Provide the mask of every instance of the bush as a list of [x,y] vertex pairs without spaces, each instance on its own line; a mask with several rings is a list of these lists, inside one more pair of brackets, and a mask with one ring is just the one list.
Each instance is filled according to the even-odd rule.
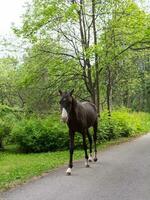
[[13,113],[12,114],[13,110],[13,109],[5,105],[0,104],[0,149],[3,148],[4,139],[8,138],[9,135],[11,131],[13,124],[15,120],[15,117]]
[[[27,119],[23,119],[15,124],[12,129],[11,134],[13,139],[20,147],[22,151],[27,152],[42,152],[60,150],[68,149],[69,145],[69,141],[68,130],[67,125],[60,122],[59,116],[50,115],[52,116],[42,119],[34,117]],[[139,133],[146,132],[150,129],[150,115],[143,113],[133,113],[125,109],[120,109],[112,112],[112,116],[109,120],[107,111],[102,113],[101,118],[99,125],[98,138],[98,142],[102,142],[120,137],[127,137],[132,136]],[[75,143],[76,147],[80,147],[81,149],[82,143],[82,138],[81,134],[76,134],[75,139]]]
[[21,120],[20,122],[16,123],[12,130],[11,134],[13,138],[20,147],[22,151],[29,152],[40,152],[58,150],[64,149],[68,147],[68,136],[67,129],[57,120],[53,117],[44,119],[35,118],[34,116],[34,118],[26,119]]
[[4,148],[3,147],[3,141],[5,137],[6,139],[6,135],[7,137],[10,132],[10,128],[4,121],[0,119],[0,149]]
[[134,112],[129,112],[131,111],[124,108],[121,109],[116,111],[112,111],[112,115],[110,119],[109,119],[107,111],[104,111],[101,116],[99,131],[99,135],[98,139],[103,141],[112,139],[120,137],[126,137],[133,136],[140,133],[148,132],[150,129],[150,114],[146,113],[138,112],[140,113]]
[[[27,119],[23,119],[15,124],[13,128],[12,127],[11,136],[13,141],[20,146],[21,151],[28,153],[29,152],[45,152],[50,151],[63,150],[68,149],[69,145],[69,138],[68,129],[65,123],[64,125],[57,116],[53,116],[42,119],[34,117]],[[82,143],[81,135],[77,134],[75,138],[75,142],[77,147],[81,147]]]
[[106,141],[110,139],[110,132],[111,126],[111,122],[108,117],[108,112],[104,111],[106,112],[101,113],[101,118],[99,122],[98,136],[98,140],[99,142],[104,141]]

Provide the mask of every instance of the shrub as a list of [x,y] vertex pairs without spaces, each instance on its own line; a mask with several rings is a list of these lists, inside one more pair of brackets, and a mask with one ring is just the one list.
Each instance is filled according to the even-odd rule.
[[146,113],[138,112],[140,113],[135,112],[131,112],[130,110],[123,108],[116,111],[113,111],[112,114],[111,118],[109,119],[107,111],[104,111],[101,116],[99,131],[99,139],[103,141],[120,137],[126,137],[133,136],[140,133],[148,132],[150,129],[150,114]]
[[0,119],[0,149],[3,148],[3,141],[5,137],[6,139],[6,135],[7,137],[10,131],[10,128],[4,121]]
[[123,137],[127,137],[131,135],[133,130],[133,126],[131,124],[131,120],[133,124],[133,121],[131,119],[131,115],[125,110],[121,111],[116,111],[112,113],[112,120],[113,126],[113,130],[116,134],[116,135],[120,137],[120,136]]
[[67,131],[61,123],[58,123],[55,118],[51,117],[52,118],[42,119],[37,118],[33,117],[35,118],[25,119],[21,120],[20,122],[16,123],[12,130],[11,136],[12,134],[12,136],[23,151],[28,152],[40,152],[58,150],[64,149],[68,147],[68,136]]
[[8,138],[10,132],[13,125],[14,120],[15,122],[15,117],[13,113],[12,114],[13,110],[13,109],[5,105],[0,104],[0,148],[3,148],[3,145],[4,139]]
[[[12,129],[11,134],[13,139],[20,147],[22,151],[27,152],[41,152],[48,151],[63,150],[69,148],[69,142],[68,129],[66,124],[61,123],[58,116],[51,115],[51,116],[42,119],[34,117],[28,118],[30,119],[25,118],[15,124]],[[107,111],[102,112],[101,119],[99,125],[98,138],[98,142],[102,142],[108,140],[114,139],[120,137],[127,137],[132,136],[138,133],[147,132],[150,128],[150,115],[143,113],[133,113],[126,109],[120,109],[112,112],[112,116],[109,120]],[[82,138],[81,134],[75,134],[75,146],[81,148],[82,144]]]
[[108,112],[106,111],[102,113],[101,114],[101,118],[99,122],[98,136],[98,140],[99,142],[104,141],[105,141],[109,140],[110,136],[110,132],[111,126],[108,116]]

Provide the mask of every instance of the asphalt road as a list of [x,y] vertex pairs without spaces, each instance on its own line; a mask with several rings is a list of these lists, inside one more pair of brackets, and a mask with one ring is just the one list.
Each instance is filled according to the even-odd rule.
[[9,200],[150,200],[150,133],[133,141],[116,146],[114,146],[98,155],[99,161],[96,163],[92,163],[90,168],[84,168],[84,161],[76,162],[71,176],[66,176],[65,174],[66,166],[49,173],[48,175],[39,179],[18,187],[1,195],[0,199]]

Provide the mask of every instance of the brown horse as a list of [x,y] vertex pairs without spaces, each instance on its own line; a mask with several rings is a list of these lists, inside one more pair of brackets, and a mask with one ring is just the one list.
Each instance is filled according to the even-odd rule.
[[[70,146],[69,144],[70,150],[70,155],[69,166],[66,172],[68,176],[69,175],[71,174],[71,169],[73,166],[73,160],[74,142],[74,138],[75,132],[78,132],[82,134],[83,140],[83,145],[85,153],[85,166],[89,168],[89,163],[87,163],[92,161],[92,138],[90,134],[88,129],[93,126],[94,132],[93,136],[94,142],[94,153],[95,151],[94,160],[96,163],[97,159],[97,151],[96,146],[97,134],[97,130],[98,120],[96,107],[93,103],[87,102],[79,102],[72,96],[73,92],[73,90],[70,92],[62,92],[60,89],[59,91],[61,98],[60,102],[61,108],[61,117],[63,121],[63,122],[67,123],[69,130]],[[87,136],[88,137],[90,145],[90,155],[88,156],[87,152],[86,137]]]

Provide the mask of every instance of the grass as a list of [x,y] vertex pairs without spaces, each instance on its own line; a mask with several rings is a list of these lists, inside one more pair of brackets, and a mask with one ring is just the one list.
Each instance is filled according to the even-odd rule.
[[[18,151],[16,146],[6,146],[4,151],[0,151],[0,191],[9,189],[18,185],[33,179],[33,177],[38,177],[45,173],[57,168],[65,164],[68,164],[69,155],[68,151],[62,151],[43,153],[35,153],[25,154]],[[109,131],[110,125],[108,122],[108,112],[103,112],[101,123],[101,132],[99,133],[101,137],[101,141],[105,141],[102,144],[98,145],[98,149],[101,151],[113,145],[115,145],[132,140],[135,137],[137,137],[150,130],[150,115],[147,113],[132,113],[126,110],[117,110],[112,113],[112,120],[113,134],[110,138],[118,138],[110,141],[106,141],[110,139]],[[55,144],[59,146],[56,142],[60,139],[60,144],[64,140],[59,137],[62,133],[65,134],[65,129],[53,117],[43,119],[47,121],[41,123],[48,127],[48,134],[50,130],[56,141],[50,140],[55,148]],[[45,144],[45,140],[43,141],[44,143],[36,143],[36,140],[30,140],[31,138],[37,139],[38,134],[36,132],[40,126],[36,127],[35,124],[39,125],[35,119],[31,119],[33,123],[28,124],[32,126],[23,127],[23,133],[21,136],[21,145],[26,139],[26,144],[30,143],[37,144],[37,148],[40,144],[42,148]],[[84,150],[75,150],[74,156],[74,160],[84,159]],[[22,128],[22,123],[17,130],[17,133],[20,135]],[[32,137],[30,130],[34,130],[33,133]],[[68,141],[67,136],[63,139]],[[129,136],[125,138],[121,138],[124,136]],[[49,140],[47,140],[47,145],[49,144]],[[25,130],[29,130],[28,134]],[[45,128],[43,132],[45,134]],[[26,125],[26,120],[24,124]],[[26,137],[29,135],[31,137]],[[64,143],[65,147],[67,145]]]
[[[68,151],[51,152],[45,153],[37,153],[25,154],[17,152],[16,151],[16,147],[12,146],[8,146],[3,152],[0,152],[0,191],[3,191],[25,182],[30,179],[41,175],[44,173],[68,163],[68,160],[69,156]],[[119,138],[119,139],[108,141],[98,146],[99,151],[100,150],[104,150],[109,147],[113,145],[119,144],[125,142],[129,141],[133,138]],[[74,155],[74,160],[80,160],[78,159],[84,158],[84,151],[82,150],[75,150]]]
[[[47,172],[51,170],[67,163],[68,159],[68,151],[53,152],[45,153],[26,154],[20,153],[15,153],[10,151],[10,148],[9,151],[0,152],[0,190],[5,190],[9,188],[13,187],[28,180],[35,176],[38,176],[45,172]],[[83,151],[76,151],[75,156],[76,160],[80,159],[83,155]]]

